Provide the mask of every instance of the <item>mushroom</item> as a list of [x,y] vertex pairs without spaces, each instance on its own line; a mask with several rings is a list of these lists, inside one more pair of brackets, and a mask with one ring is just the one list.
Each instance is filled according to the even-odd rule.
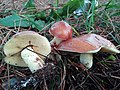
[[42,68],[43,68],[45,63],[44,60],[45,57],[42,56],[47,56],[51,51],[51,47],[49,42],[46,37],[43,36],[38,34],[38,33],[31,31],[22,31],[24,32],[20,32],[12,36],[11,39],[8,40],[4,46],[4,52],[6,56],[5,58],[5,62],[12,65],[16,66],[25,67],[29,67],[30,71],[33,73]]
[[97,53],[99,51],[111,53],[111,54],[120,53],[120,52],[115,46],[115,45],[108,40],[104,38],[99,35],[93,34],[87,34],[83,35],[79,37],[73,38],[60,43],[57,48],[58,50],[62,51],[66,51],[71,52],[80,53],[80,62],[87,67],[85,68],[88,69],[92,67],[93,63],[93,53]]
[[72,32],[72,27],[67,23],[63,21],[59,21],[55,23],[54,23],[49,30],[49,33],[54,36],[53,40],[50,42],[52,46],[53,45],[58,45],[61,41],[66,40],[70,38],[72,38],[72,34],[73,30]]

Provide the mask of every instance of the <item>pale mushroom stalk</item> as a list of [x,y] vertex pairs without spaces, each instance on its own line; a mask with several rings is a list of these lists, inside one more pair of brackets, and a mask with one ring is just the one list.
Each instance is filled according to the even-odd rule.
[[60,44],[63,40],[59,38],[55,37],[51,40],[53,41],[50,41],[50,44],[53,45],[55,44],[56,45]]
[[44,67],[45,62],[38,56],[38,53],[37,55],[31,47],[28,47],[26,48],[25,49],[21,51],[21,56],[23,60],[28,66],[31,72],[33,73],[40,69]]
[[117,49],[113,43],[108,40],[104,38],[99,35],[95,34],[87,34],[83,35],[79,37],[74,38],[66,40],[62,42],[58,45],[57,49],[61,51],[73,52],[74,54],[74,52],[82,54],[80,56],[80,62],[84,64],[85,65],[87,69],[91,68],[93,63],[93,53],[96,53],[100,51],[103,52],[105,52],[113,54],[120,53],[120,50]]
[[[44,68],[45,61],[44,63],[44,61],[45,57],[38,55],[38,53],[42,55],[47,56],[51,51],[51,47],[49,42],[47,38],[33,31],[24,31],[20,32],[12,36],[10,40],[8,40],[4,46],[4,52],[6,56],[5,58],[5,62],[11,65],[21,67],[29,67],[31,72],[33,73],[40,69]],[[28,45],[32,45],[30,46],[28,48]]]
[[86,69],[88,69],[92,67],[93,63],[93,54],[91,53],[81,53],[80,56],[80,61],[84,66],[85,64]]

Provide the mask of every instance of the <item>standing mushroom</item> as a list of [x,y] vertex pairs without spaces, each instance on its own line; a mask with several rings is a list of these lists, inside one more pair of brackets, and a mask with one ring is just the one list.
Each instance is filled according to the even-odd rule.
[[59,21],[55,23],[51,26],[51,27],[49,31],[51,35],[55,36],[54,37],[52,41],[50,42],[52,46],[53,45],[58,45],[61,41],[66,40],[72,38],[72,34],[73,30],[72,32],[72,27],[67,23],[63,21]]
[[114,54],[115,53],[120,53],[120,52],[115,46],[115,45],[108,40],[104,38],[99,35],[93,34],[85,34],[87,35],[82,35],[82,36],[70,39],[60,43],[57,48],[58,50],[62,51],[66,51],[71,52],[80,53],[80,62],[84,65],[85,65],[87,69],[91,68],[93,64],[93,53],[98,53],[96,52],[101,51],[106,52]]
[[[41,55],[47,56],[51,51],[51,47],[49,42],[46,37],[42,36],[35,32],[31,31],[24,31],[19,33],[18,33],[12,36],[10,40],[8,40],[4,46],[4,52],[6,56],[5,61],[6,63],[17,66],[24,67],[29,67],[29,68],[31,71],[33,73],[42,68],[43,68],[45,63],[43,59],[45,58]],[[39,56],[38,54],[39,52]]]

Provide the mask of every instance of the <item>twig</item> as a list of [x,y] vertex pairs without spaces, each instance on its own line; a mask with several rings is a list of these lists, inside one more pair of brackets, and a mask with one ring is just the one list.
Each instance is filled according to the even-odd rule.
[[120,81],[120,77],[111,75],[109,76],[116,79],[119,79]]
[[10,76],[9,68],[9,64],[7,64],[7,68],[8,76],[8,90],[10,90],[10,77],[9,74]]
[[10,77],[14,77],[16,75],[10,75],[8,76],[0,77],[0,79],[5,79],[9,77],[10,79]]
[[115,27],[111,19],[107,13],[106,14],[106,15],[108,18],[113,28],[113,31],[117,31],[115,29]]
[[44,83],[45,87],[45,90],[48,90],[47,84],[45,79],[44,70],[42,70],[43,74]]
[[[7,27],[3,27],[8,30],[10,31],[6,34],[6,35],[2,41],[1,46],[4,44],[7,39],[7,38],[13,30],[14,29],[8,29]],[[1,26],[0,25],[0,27],[1,27]]]
[[26,77],[26,75],[16,70],[13,70],[16,72],[13,72],[22,77]]
[[[64,63],[60,56],[58,56],[60,61],[60,59],[63,65],[63,74],[60,85],[59,85],[58,90],[63,85],[63,82],[65,85],[64,81],[66,76],[66,68]],[[63,88],[63,87],[62,87]],[[63,89],[64,90],[64,89]]]
[[15,10],[15,7],[14,0],[12,0],[13,10]]
[[115,86],[112,90],[118,90],[116,89],[120,86],[120,82],[117,86],[116,84],[116,88]]
[[50,23],[43,28],[42,28],[41,32],[42,31],[48,27],[55,22],[52,22]]
[[[102,86],[94,77],[91,73],[89,76],[92,81],[96,84],[97,84],[98,88],[100,89],[98,90],[105,90],[104,86],[103,88]],[[98,85],[99,85],[100,86],[98,86]]]

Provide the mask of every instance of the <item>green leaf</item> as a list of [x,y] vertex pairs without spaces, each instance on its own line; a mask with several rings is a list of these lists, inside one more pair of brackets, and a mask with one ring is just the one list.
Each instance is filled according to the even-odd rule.
[[52,9],[49,15],[49,17],[46,17],[46,20],[51,22],[52,21],[56,20],[56,21],[63,18],[60,17],[63,17],[59,15],[61,14],[57,13],[57,10],[54,10]]
[[111,55],[107,57],[107,60],[110,60],[115,61],[116,59],[116,57],[112,55]]
[[46,13],[46,11],[43,11],[35,13],[35,17],[38,18],[44,19],[45,20],[47,16]]
[[1,18],[0,21],[0,25],[6,26],[9,27],[16,27],[14,26],[18,27],[17,26],[27,27],[31,25],[31,23],[24,18],[23,18],[16,14],[12,14],[14,15],[6,16],[5,18]]
[[74,11],[82,5],[83,5],[83,0],[72,0],[68,1],[62,8],[56,10],[52,9],[51,10],[49,15],[50,16],[45,19],[48,21],[52,21],[57,20],[55,21],[62,20],[63,18],[67,18],[65,17],[70,16],[68,15],[74,12],[72,11]]
[[33,23],[32,27],[34,28],[38,28],[36,29],[40,30],[43,28],[44,28],[45,24],[45,22],[41,20],[38,20],[34,22]]
[[67,2],[68,3],[64,5],[62,9],[63,9],[63,14],[66,15],[67,15],[68,12],[70,14],[74,12],[72,11],[74,11],[82,5],[84,4],[84,0],[69,0],[71,1]]
[[34,0],[28,0],[25,6],[25,8],[35,8],[35,5]]

